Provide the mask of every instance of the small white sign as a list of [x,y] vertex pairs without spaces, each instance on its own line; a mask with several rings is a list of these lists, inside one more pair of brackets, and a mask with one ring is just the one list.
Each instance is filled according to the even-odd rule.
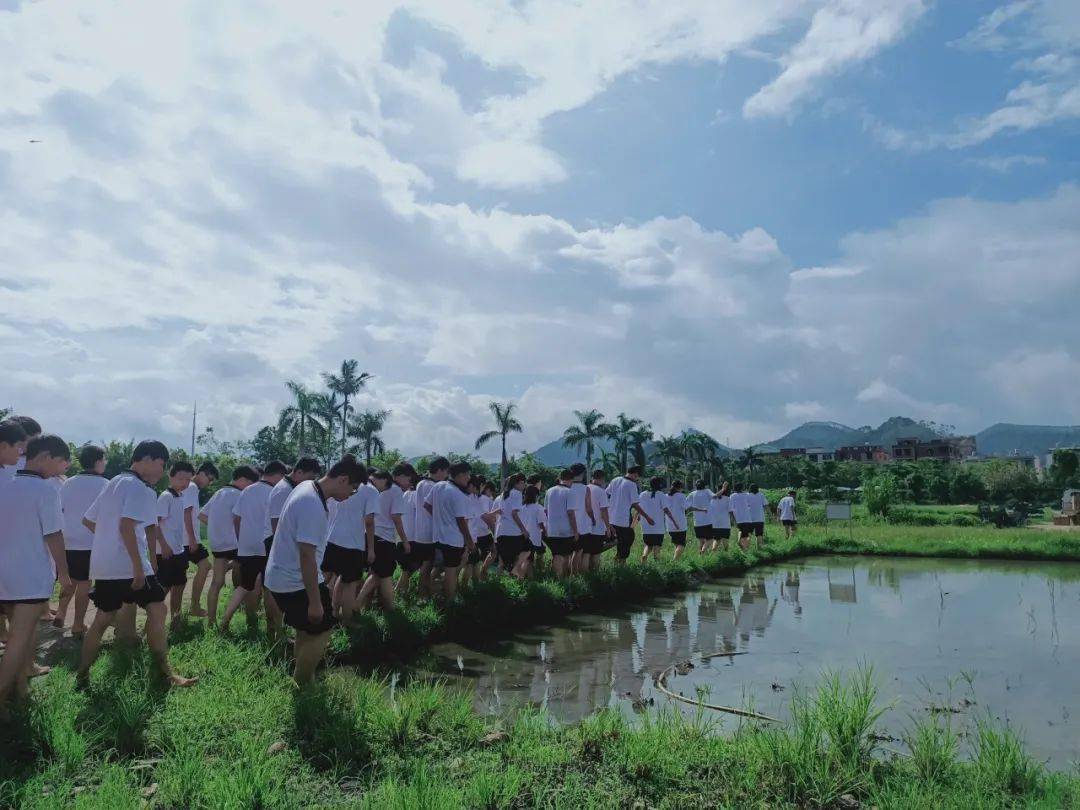
[[826,506],[826,520],[852,520],[852,508],[850,503],[828,503]]

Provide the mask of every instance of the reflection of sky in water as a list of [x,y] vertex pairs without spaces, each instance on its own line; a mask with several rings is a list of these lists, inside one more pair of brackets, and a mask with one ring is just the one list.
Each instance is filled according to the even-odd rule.
[[[976,702],[951,718],[959,729],[987,713],[1022,730],[1032,752],[1063,768],[1080,758],[1080,731],[1071,716],[1080,703],[1080,563],[1010,563],[884,558],[822,557],[759,569],[742,578],[722,580],[679,598],[659,599],[647,608],[574,617],[558,627],[521,634],[504,643],[472,649],[454,643],[435,647],[429,671],[474,682],[478,707],[495,712],[527,701],[546,706],[559,720],[572,722],[601,706],[616,706],[631,714],[636,699],[667,701],[652,688],[653,678],[673,663],[690,659],[696,665],[687,675],[670,677],[669,687],[690,697],[707,690],[709,703],[751,706],[769,715],[787,717],[793,686],[813,686],[825,670],[851,671],[863,661],[873,665],[882,703],[896,704],[884,719],[890,731],[899,732],[929,704],[959,707],[963,698]],[[709,652],[747,651],[740,657],[701,660]],[[729,727],[738,720],[721,716]]]

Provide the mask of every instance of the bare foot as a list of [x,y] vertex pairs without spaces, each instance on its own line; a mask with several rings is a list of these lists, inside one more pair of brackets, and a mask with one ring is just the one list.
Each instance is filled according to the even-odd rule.
[[53,619],[51,623],[53,627],[59,629],[63,629],[64,625],[64,619],[60,615],[56,615]]
[[192,678],[185,678],[174,674],[169,676],[168,680],[171,686],[183,688],[193,687],[198,681],[198,677]]
[[73,626],[70,632],[72,638],[82,638],[85,634],[88,629],[84,626]]
[[53,667],[37,664],[36,662],[31,665],[30,678],[40,677],[49,674]]

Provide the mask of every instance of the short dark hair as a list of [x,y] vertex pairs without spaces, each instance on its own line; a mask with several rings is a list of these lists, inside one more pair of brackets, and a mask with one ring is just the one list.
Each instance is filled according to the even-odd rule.
[[471,464],[464,461],[460,461],[449,466],[449,474],[452,479],[462,474],[471,472]]
[[91,444],[87,444],[80,448],[78,452],[78,459],[80,466],[83,470],[90,470],[101,460],[105,458],[106,452],[104,448]]
[[389,471],[381,469],[369,469],[368,474],[368,478],[377,479],[384,481],[391,481],[392,477]]
[[33,437],[42,434],[43,430],[39,422],[30,416],[20,415],[12,415],[9,420],[21,425],[28,437]]
[[484,493],[491,491],[493,494],[496,490],[494,483],[490,481],[483,481],[480,487],[480,492]]
[[695,482],[695,489],[701,490],[706,488],[707,483],[704,479],[700,479]]
[[665,479],[660,476],[653,476],[650,481],[650,489],[654,492],[658,491],[664,488],[665,484]]
[[213,462],[208,460],[199,465],[197,472],[213,477],[216,481],[220,476],[219,470]]
[[592,473],[591,479],[595,481],[596,480],[601,480],[606,478],[606,474],[604,470],[600,469],[595,469]]
[[586,466],[579,462],[571,465],[569,469],[574,476],[580,475],[586,471]]
[[434,473],[442,470],[451,468],[451,463],[445,456],[438,456],[430,461],[428,467],[428,473]]
[[788,492],[789,495],[794,496],[798,493],[795,489],[789,489]]
[[22,425],[13,419],[0,421],[0,443],[15,444],[26,440],[27,436],[26,432]]
[[44,434],[33,437],[29,440],[26,451],[26,458],[31,459],[42,454],[46,454],[53,458],[70,459],[70,447],[62,438],[54,434]]
[[752,493],[757,493],[759,490],[758,484],[754,483],[750,485],[749,491]]
[[260,476],[258,471],[253,467],[249,465],[242,465],[235,468],[233,471],[231,480],[234,481],[241,479],[245,479],[254,482],[258,481]]
[[288,468],[282,461],[275,459],[270,462],[263,468],[262,473],[263,476],[284,475],[288,473]]
[[640,475],[643,471],[643,467],[640,465],[632,465],[626,471],[628,475],[633,474]]
[[559,474],[559,481],[565,481],[571,480],[576,476],[571,468],[567,468],[562,470]]
[[334,477],[347,476],[351,484],[361,484],[367,481],[368,475],[368,471],[365,465],[357,460],[355,456],[351,454],[346,454],[341,459],[331,466],[328,472],[328,477]]
[[535,473],[531,475],[526,479],[528,484],[534,484],[542,482],[544,477],[539,473]]
[[180,460],[173,463],[170,469],[169,475],[171,476],[183,472],[194,474],[195,470],[194,466],[189,462]]
[[415,483],[417,477],[417,473],[413,465],[407,462],[401,462],[393,467],[392,474],[395,478],[401,476],[407,476]]
[[132,463],[144,460],[162,460],[166,463],[168,463],[170,456],[169,450],[163,442],[156,440],[142,440],[134,449],[132,455]]
[[309,456],[298,457],[291,471],[296,472],[313,473],[319,476],[323,471],[323,465],[317,458]]
[[532,504],[537,502],[539,497],[539,489],[533,485],[528,485],[523,494],[523,504]]

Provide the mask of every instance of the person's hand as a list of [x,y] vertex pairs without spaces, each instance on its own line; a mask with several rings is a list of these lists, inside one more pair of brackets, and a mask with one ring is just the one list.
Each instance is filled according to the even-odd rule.
[[164,559],[168,559],[173,558],[174,554],[170,546],[166,543],[161,543],[160,556]]
[[140,570],[132,579],[131,589],[134,591],[140,591],[144,589],[146,584],[145,578],[145,574]]
[[193,558],[197,552],[198,548],[198,544],[192,545],[188,544],[187,549]]
[[307,617],[310,624],[317,624],[321,623],[324,617],[324,610],[321,600],[309,600],[307,611]]
[[373,564],[375,560],[375,553],[373,544],[369,544],[367,551],[367,560],[369,565]]
[[650,526],[654,526],[655,522],[650,516],[646,515],[645,514],[644,518]]
[[409,541],[403,541],[403,547],[404,553],[407,555],[411,554],[411,545]]

